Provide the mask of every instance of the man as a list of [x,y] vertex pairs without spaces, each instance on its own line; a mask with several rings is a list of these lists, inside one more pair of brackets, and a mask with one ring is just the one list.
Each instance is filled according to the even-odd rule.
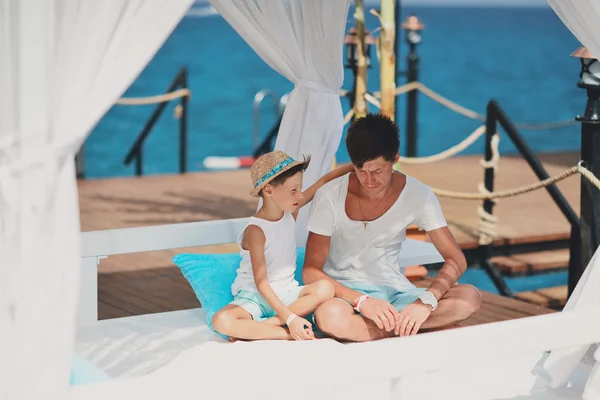
[[[334,284],[336,297],[322,304],[316,311],[313,321],[328,336],[347,341],[366,341],[389,337],[413,335],[421,330],[445,327],[466,319],[481,306],[481,295],[473,286],[455,284],[466,269],[466,260],[448,228],[437,198],[430,188],[412,177],[393,170],[393,165],[398,162],[399,137],[397,125],[385,116],[370,114],[354,122],[347,132],[346,146],[355,171],[330,182],[318,191],[313,201],[308,220],[308,236],[302,280],[307,284],[325,279]],[[414,223],[427,232],[431,241],[446,262],[428,289],[416,288],[405,276],[398,263],[401,248],[406,236],[406,229]]]

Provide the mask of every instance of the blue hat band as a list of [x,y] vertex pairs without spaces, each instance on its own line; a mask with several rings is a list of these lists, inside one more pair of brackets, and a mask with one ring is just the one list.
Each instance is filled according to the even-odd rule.
[[267,180],[275,175],[281,171],[281,170],[295,161],[294,159],[290,157],[284,160],[278,164],[269,171],[259,180],[258,180],[254,186],[255,189]]

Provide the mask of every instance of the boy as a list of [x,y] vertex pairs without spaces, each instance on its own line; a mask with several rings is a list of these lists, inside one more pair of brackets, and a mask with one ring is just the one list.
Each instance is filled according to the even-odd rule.
[[302,287],[294,278],[296,263],[295,219],[300,208],[310,202],[319,188],[326,183],[351,171],[352,165],[339,168],[327,174],[305,191],[301,191],[303,173],[310,163],[310,157],[298,162],[285,153],[277,150],[266,154],[257,159],[250,170],[254,186],[251,195],[262,198],[263,205],[249,221],[247,226],[237,240],[242,258],[237,277],[232,286],[233,302],[215,314],[212,323],[217,331],[232,338],[250,340],[264,339],[301,340],[315,339],[311,324],[303,317],[311,313],[321,304],[335,295],[333,285],[326,281],[318,281]]

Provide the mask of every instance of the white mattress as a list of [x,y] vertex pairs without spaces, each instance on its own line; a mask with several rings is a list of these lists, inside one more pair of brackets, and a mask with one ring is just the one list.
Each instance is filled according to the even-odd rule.
[[104,320],[79,327],[77,333],[76,352],[80,355],[94,364],[113,378],[122,378],[144,375],[166,365],[183,352],[197,346],[201,346],[210,343],[222,343],[226,341],[208,328],[206,324],[203,310],[199,308],[188,310],[178,311]]
[[[204,322],[204,315],[201,309],[188,310],[100,321],[79,328],[76,352],[116,379],[108,384],[86,385],[73,388],[72,399],[84,400],[116,398],[138,398],[163,400],[167,397],[180,399],[189,398],[202,398],[201,394],[214,398],[283,398],[339,399],[390,398],[390,391],[407,399],[432,399],[445,398],[465,400],[506,399],[557,400],[580,399],[589,370],[585,365],[575,374],[570,388],[531,393],[537,377],[530,372],[542,354],[527,354],[494,363],[461,365],[449,370],[406,376],[394,383],[370,374],[370,367],[353,358],[345,359],[349,352],[345,350],[362,344],[343,345],[330,339],[307,342],[268,341],[229,343],[211,331]],[[404,340],[396,337],[385,341]],[[399,359],[398,364],[411,361]]]

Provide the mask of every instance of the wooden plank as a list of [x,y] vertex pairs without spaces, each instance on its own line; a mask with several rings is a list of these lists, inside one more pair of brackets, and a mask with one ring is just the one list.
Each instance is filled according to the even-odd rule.
[[531,291],[518,293],[514,295],[522,300],[547,307],[556,308],[560,308],[565,305],[568,297],[568,285],[562,285],[554,287],[538,289],[537,291]]
[[[248,195],[251,188],[251,181],[247,170],[224,172],[192,173],[181,175],[166,175],[131,178],[99,179],[78,182],[82,231],[87,231],[188,222],[248,217],[256,210],[257,200]],[[543,238],[564,238],[569,236],[570,226],[544,189],[500,201],[494,208],[494,214],[499,218],[497,243],[517,243]],[[478,156],[454,157],[439,163],[402,166],[402,170],[430,186],[468,192],[476,192],[483,175]],[[476,247],[479,218],[476,209],[481,202],[439,198],[450,228],[462,248]],[[510,188],[534,182],[536,178],[524,161],[518,157],[503,156],[495,180],[497,189]],[[540,155],[548,172],[552,175],[577,162],[579,156],[575,153]],[[579,178],[571,177],[557,185],[577,213],[579,209]]]
[[562,285],[560,286],[547,288],[536,290],[539,294],[547,297],[552,307],[561,307],[565,305],[567,300],[568,294],[568,285]]
[[534,291],[528,291],[524,292],[516,293],[515,296],[517,298],[524,301],[535,304],[545,307],[549,307],[549,301],[548,297],[542,295]]
[[491,260],[503,274],[510,276],[519,276],[537,273],[554,271],[564,269],[568,267],[569,259],[569,249],[561,249],[508,256],[503,256],[493,257]]

